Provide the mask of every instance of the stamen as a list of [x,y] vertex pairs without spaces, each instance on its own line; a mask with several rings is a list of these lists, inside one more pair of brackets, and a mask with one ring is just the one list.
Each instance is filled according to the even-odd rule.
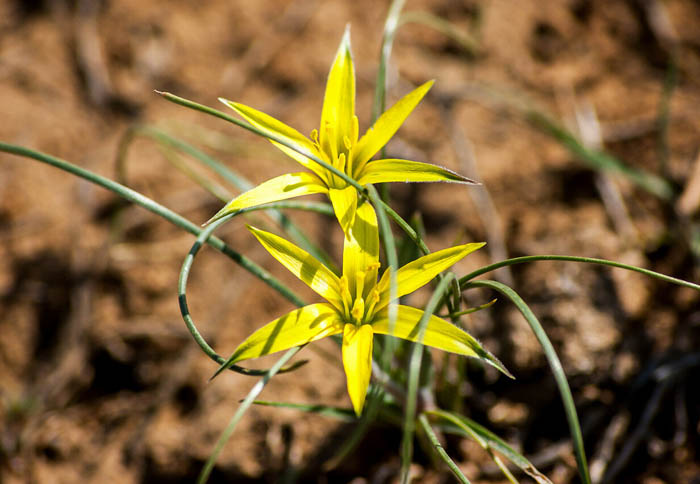
[[349,290],[347,277],[344,275],[340,278],[339,285],[339,290],[341,297],[345,314],[349,314],[351,309],[352,297]]
[[380,298],[378,289],[375,286],[370,292],[368,296],[366,313],[368,318],[372,318],[374,309]]
[[377,261],[377,262],[370,263],[367,267],[367,272],[374,270],[377,270],[381,267],[381,263]]
[[356,291],[355,300],[363,298],[363,294],[366,275],[366,273],[362,271],[358,271],[355,275],[356,279],[355,286]]
[[346,149],[347,150],[349,151],[351,149],[352,145],[350,140],[346,134],[343,138],[343,142]]
[[313,142],[317,145],[319,144],[319,134],[317,129],[313,129],[311,132],[310,137]]
[[364,305],[364,299],[359,298],[355,300],[353,307],[351,311],[351,315],[354,320],[357,324],[361,324],[363,321],[365,303]]

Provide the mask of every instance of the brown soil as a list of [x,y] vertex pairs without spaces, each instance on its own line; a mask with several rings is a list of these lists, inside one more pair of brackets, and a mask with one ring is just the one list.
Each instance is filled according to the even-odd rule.
[[[392,186],[393,198],[402,214],[422,213],[429,246],[435,250],[461,240],[486,240],[500,224],[509,256],[552,253],[599,257],[635,264],[694,281],[699,267],[691,249],[698,195],[689,189],[684,204],[660,201],[620,177],[602,178],[533,126],[508,99],[529,99],[571,124],[576,109],[595,108],[606,148],[628,164],[662,174],[681,192],[690,184],[700,145],[700,3],[689,0],[568,1],[540,2],[409,0],[405,10],[428,12],[445,18],[476,41],[472,50],[425,26],[407,23],[397,34],[390,74],[390,103],[417,84],[433,77],[437,84],[389,146],[392,156],[431,161],[468,174],[469,148],[495,209],[491,215],[472,200],[481,188],[429,185]],[[77,482],[193,482],[238,404],[256,380],[231,373],[206,383],[217,366],[198,349],[181,320],[176,297],[177,272],[194,238],[142,209],[120,205],[113,194],[49,167],[4,154],[0,156],[0,292],[4,313],[0,327],[0,482],[72,483]],[[308,133],[318,122],[325,77],[346,22],[350,22],[358,82],[358,111],[363,130],[369,118],[386,1],[265,1],[7,0],[0,5],[0,140],[35,148],[114,178],[118,143],[130,125],[150,122],[207,150],[256,183],[294,167],[267,144],[226,123],[163,101],[153,90],[167,90],[215,107],[219,95],[257,107]],[[700,483],[698,456],[700,309],[699,294],[636,274],[575,264],[542,262],[514,267],[499,277],[509,280],[540,317],[562,358],[580,413],[593,473],[620,466],[613,482]],[[464,384],[463,411],[519,447],[556,483],[577,482],[564,414],[551,374],[530,329],[505,299],[465,323],[518,377],[514,382],[487,371]],[[292,411],[255,407],[246,415],[219,459],[210,482],[393,482],[397,477],[400,430],[377,426],[354,454],[330,472],[322,466],[354,425]],[[188,293],[192,313],[210,343],[225,355],[254,329],[293,306],[221,254],[205,249],[194,266]],[[139,138],[128,151],[127,184],[201,224],[222,204],[169,165],[154,141]],[[349,406],[338,348],[328,339],[301,353],[310,362],[295,373],[276,377],[263,392],[264,399]],[[237,220],[220,231],[223,238],[312,301],[314,297],[263,251]],[[486,454],[470,442],[448,439],[448,450],[475,482],[502,482]],[[660,167],[658,114],[672,57],[677,59],[677,81],[670,104],[667,165]],[[340,242],[331,220],[292,212],[291,216],[336,257]],[[415,471],[419,482],[447,482],[451,478],[418,451]],[[495,249],[474,254],[455,268],[461,275],[500,256]],[[605,182],[616,188],[627,210],[621,212],[602,202]],[[476,303],[494,295],[468,292]],[[262,369],[274,359],[250,363]]]

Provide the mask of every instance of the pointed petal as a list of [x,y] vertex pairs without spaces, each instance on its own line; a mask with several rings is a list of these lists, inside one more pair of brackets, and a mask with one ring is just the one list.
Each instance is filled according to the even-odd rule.
[[403,123],[408,116],[422,99],[432,86],[435,81],[428,81],[403,97],[395,104],[381,115],[374,124],[362,137],[359,141],[354,152],[354,169],[359,170],[389,141]]
[[342,357],[346,375],[348,392],[357,417],[361,415],[372,371],[372,357],[373,335],[372,326],[366,324],[358,327],[352,324],[345,324],[343,334]]
[[376,214],[371,204],[365,201],[358,206],[352,226],[345,234],[343,254],[343,274],[347,279],[351,294],[355,295],[356,281],[356,274],[361,271],[365,273],[364,296],[376,285],[379,256],[379,245],[378,226]]
[[[397,286],[397,297],[411,293],[429,282],[440,273],[453,265],[467,255],[485,245],[485,243],[470,243],[441,250],[419,258],[398,269],[396,274]],[[378,310],[384,307],[389,303],[390,289],[389,271],[385,271],[378,285],[380,299],[377,305]]]
[[344,233],[347,233],[354,220],[357,209],[358,198],[357,191],[354,187],[350,186],[343,189],[328,188],[328,194],[334,209],[334,211]]
[[343,332],[343,323],[334,307],[326,303],[318,303],[299,308],[267,324],[256,331],[243,342],[239,346],[230,357],[217,371],[214,376],[237,362],[270,354],[297,346]]
[[452,182],[468,184],[476,184],[478,183],[457,173],[445,168],[436,165],[407,160],[393,159],[383,159],[381,160],[371,161],[366,164],[361,174],[358,178],[358,183],[364,185],[368,183],[403,182]]
[[302,172],[282,175],[271,179],[247,191],[235,198],[227,204],[208,221],[207,224],[212,222],[240,209],[261,205],[304,195],[318,193],[325,193],[327,189],[324,183],[315,175],[311,173]]
[[[232,109],[247,121],[265,133],[271,135],[276,136],[310,153],[318,155],[318,151],[312,141],[296,130],[283,123],[275,118],[248,106],[221,98],[219,100]],[[293,150],[274,141],[270,140],[275,146],[306,168],[320,176],[324,169],[307,157]]]
[[271,255],[318,294],[324,298],[338,309],[343,310],[342,302],[339,292],[339,280],[338,276],[307,252],[281,237],[248,225],[249,229]]
[[[421,344],[457,354],[478,358],[491,365],[511,378],[512,376],[499,360],[485,349],[481,345],[475,338],[456,326],[436,316],[432,315],[427,323]],[[374,333],[390,335],[414,342],[418,341],[419,331],[418,324],[425,311],[407,306],[399,305],[393,332],[389,332],[388,309],[382,311],[376,315],[375,320],[371,323]]]
[[348,25],[342,39],[328,77],[322,111],[319,135],[320,146],[328,153],[340,153],[346,151],[344,137],[352,138],[353,119],[355,107],[355,73],[350,48],[350,34]]

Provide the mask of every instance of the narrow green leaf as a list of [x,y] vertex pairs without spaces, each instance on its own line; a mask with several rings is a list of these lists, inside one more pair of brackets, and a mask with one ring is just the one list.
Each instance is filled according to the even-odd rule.
[[422,428],[428,437],[434,449],[446,464],[456,478],[463,484],[471,484],[468,479],[461,471],[454,461],[449,456],[439,441],[435,433],[430,426],[430,425],[424,413],[419,416],[419,422]]
[[253,403],[257,405],[298,410],[303,412],[317,414],[323,416],[332,418],[346,422],[354,422],[357,420],[354,412],[352,409],[316,404],[304,404],[256,400]]
[[529,307],[515,291],[506,285],[496,281],[482,280],[468,282],[466,285],[462,285],[463,289],[478,287],[486,287],[497,291],[510,299],[525,318],[539,342],[554,376],[564,407],[572,438],[581,481],[585,484],[590,484],[590,478],[580,425],[573,398],[563,368],[554,348],[539,321]]
[[498,452],[536,481],[541,484],[552,484],[548,478],[534,467],[530,461],[521,454],[516,451],[498,436],[479,424],[468,418],[454,413],[441,410],[430,410],[425,413],[445,420],[451,423],[464,432],[465,435],[473,439],[483,448],[488,451],[494,450]]

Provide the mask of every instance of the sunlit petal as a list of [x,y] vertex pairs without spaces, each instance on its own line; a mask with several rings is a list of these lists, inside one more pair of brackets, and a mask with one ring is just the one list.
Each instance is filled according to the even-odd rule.
[[372,361],[373,331],[371,325],[366,325],[356,326],[352,324],[345,324],[343,333],[342,356],[347,382],[347,388],[355,411],[358,416],[361,415],[372,371]]
[[393,159],[383,159],[381,160],[371,161],[365,165],[361,175],[358,178],[358,182],[363,185],[370,183],[401,182],[452,182],[470,184],[478,183],[457,173],[442,167],[436,165],[407,160]]
[[[234,102],[219,97],[220,101],[235,111],[247,121],[267,134],[278,137],[307,152],[313,154],[318,155],[318,151],[313,142],[304,136],[304,135],[273,117],[253,108],[240,103]],[[274,141],[270,140],[275,146],[306,168],[321,176],[324,171],[324,169],[307,157],[293,150]]]
[[339,277],[307,252],[288,241],[276,235],[248,226],[250,230],[270,254],[318,294],[324,298],[338,309],[342,311],[342,303],[339,293]]
[[[483,361],[493,366],[508,376],[513,377],[498,359],[482,347],[476,339],[456,326],[436,316],[432,315],[427,323],[421,344],[457,354],[479,358]],[[385,309],[376,315],[371,325],[375,334],[389,334],[396,337],[415,342],[419,340],[419,322],[424,313],[422,310],[407,306],[399,305],[393,332],[389,332],[388,309]]]
[[376,214],[370,203],[365,201],[358,206],[353,223],[345,235],[343,254],[343,275],[347,278],[351,294],[355,294],[356,274],[361,271],[365,274],[364,295],[376,284],[379,255],[379,245],[378,226]]
[[354,152],[354,168],[356,171],[361,170],[365,163],[373,157],[393,136],[408,116],[422,99],[432,86],[435,81],[428,81],[403,97],[395,104],[381,115],[374,124],[360,139]]
[[[396,273],[397,287],[397,297],[411,293],[429,282],[440,273],[447,269],[472,252],[484,246],[486,243],[471,243],[445,249],[428,254],[413,261],[398,269]],[[376,309],[381,309],[389,303],[390,291],[390,280],[389,271],[386,270],[378,284],[380,299]]]
[[208,221],[207,224],[212,222],[240,209],[256,206],[283,200],[299,196],[317,193],[326,193],[327,189],[324,183],[314,174],[305,172],[286,174],[271,179],[247,191],[235,198],[227,204]]
[[230,357],[217,371],[214,376],[237,362],[270,354],[297,346],[343,332],[343,323],[334,307],[326,303],[318,303],[299,308],[267,324],[256,331],[243,342],[239,346]]
[[328,76],[323,106],[319,134],[320,146],[328,153],[339,153],[345,151],[344,138],[351,139],[355,106],[355,73],[350,48],[350,35],[349,26],[347,27]]
[[349,186],[343,189],[329,188],[328,193],[330,199],[335,213],[338,220],[344,233],[347,233],[354,220],[357,209],[358,197],[357,191],[353,186]]

